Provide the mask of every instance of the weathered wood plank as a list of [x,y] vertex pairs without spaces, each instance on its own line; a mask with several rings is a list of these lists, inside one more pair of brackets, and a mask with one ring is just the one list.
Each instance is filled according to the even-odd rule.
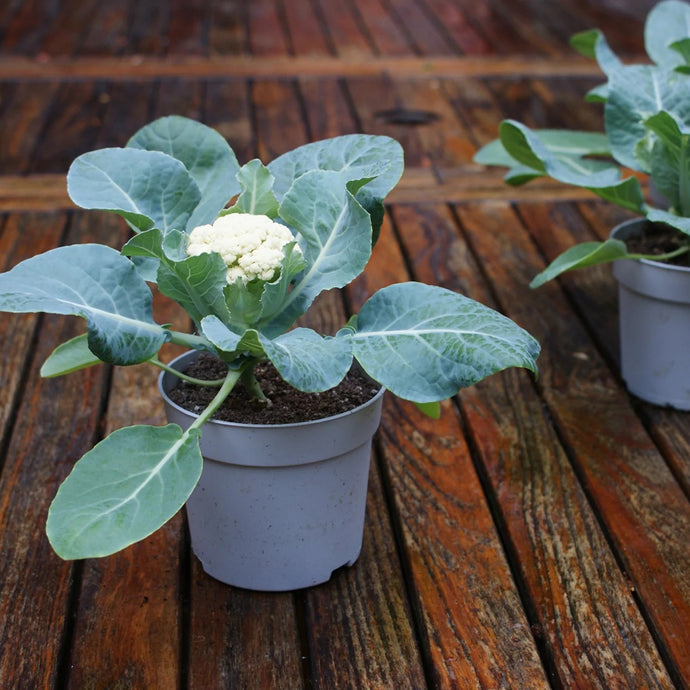
[[321,22],[320,17],[315,11],[315,6],[307,2],[298,3],[290,2],[283,5],[288,32],[290,50],[290,54],[306,56],[310,55],[319,56],[324,56],[332,54],[332,49],[327,31],[327,27]]
[[[528,375],[521,372],[504,372],[460,393],[460,401],[483,471],[513,565],[519,573],[535,632],[551,671],[564,687],[615,687],[618,682],[628,687],[670,687],[670,682],[650,634],[592,510]],[[439,283],[490,305],[493,299],[480,278],[481,269],[446,207],[396,207],[395,217],[416,278]],[[479,206],[461,207],[461,221],[472,237],[496,233],[506,225],[519,223],[506,205],[501,214],[494,208],[489,221]],[[473,243],[481,258],[483,239]],[[517,249],[511,259],[519,264],[522,257]]]
[[286,30],[279,15],[275,0],[257,0],[247,5],[248,19],[249,45],[252,56],[280,56],[289,54],[289,41]]
[[[7,442],[10,424],[15,407],[23,393],[22,383],[32,351],[32,343],[38,323],[38,317],[34,315],[2,314],[2,329],[3,356],[0,360],[0,436],[3,444]],[[0,253],[3,271],[9,270],[18,263],[38,253],[54,248],[59,242],[67,221],[63,214],[55,214],[40,216],[36,214],[22,214],[0,218]]]
[[399,0],[390,5],[392,13],[403,26],[407,28],[409,38],[415,53],[426,56],[451,55],[458,52],[452,41],[449,37],[442,23],[431,13],[427,10],[423,3],[418,3],[413,0]]
[[59,86],[55,83],[47,84],[42,88],[36,88],[35,84],[18,83],[10,86],[2,85],[2,112],[0,116],[0,129],[4,133],[0,141],[0,172],[7,174],[21,174],[29,168],[32,155],[36,148],[38,139],[49,115],[51,102]]
[[66,171],[73,160],[81,153],[92,148],[101,128],[105,104],[99,101],[100,87],[93,83],[75,83],[62,85],[55,95],[40,140],[36,142],[36,147],[31,156],[28,172],[53,173]]
[[[420,613],[425,652],[437,687],[548,687],[531,633],[465,441],[457,413],[452,404],[445,404],[441,420],[429,420],[409,404],[393,400],[386,408],[381,432],[385,480],[392,495],[403,541],[405,566],[414,590],[414,602]],[[364,276],[356,281],[348,291],[355,311],[368,295],[384,285],[407,279],[402,255],[390,228],[386,223]]]
[[469,12],[464,11],[458,3],[450,3],[445,0],[423,0],[425,4],[443,26],[457,52],[464,54],[481,55],[491,52],[489,43],[475,25],[475,16],[482,13],[483,9],[475,4]]
[[351,5],[344,3],[335,3],[319,1],[320,10],[330,36],[330,43],[338,56],[344,57],[348,60],[357,57],[371,56],[376,52],[358,14]]
[[354,0],[354,5],[367,34],[373,43],[376,54],[385,56],[410,55],[414,53],[408,35],[408,29],[395,13],[388,12],[388,6],[384,4],[383,0]]
[[[555,202],[559,201],[592,200],[596,198],[591,192],[547,180],[535,182],[520,188],[503,189],[500,170],[485,171],[474,166],[439,170],[441,182],[431,168],[422,168],[412,165],[407,167],[400,182],[388,198],[394,204],[453,203],[469,201],[496,200]],[[0,211],[46,211],[72,209],[73,205],[67,196],[65,174],[33,174],[25,177],[10,175],[0,176]],[[326,119],[329,112],[339,111],[344,104],[337,102],[341,95],[335,85],[327,83],[316,85],[312,83],[302,90],[308,103],[317,103],[321,95],[332,95],[334,100],[323,106],[322,117],[314,115],[312,138],[317,139],[323,136],[332,136],[348,131],[331,127]],[[236,149],[239,160],[244,162],[255,155],[249,120],[241,111],[236,117],[214,123]],[[264,92],[261,97],[281,103],[290,100],[289,90],[284,90],[281,95],[273,89],[273,95]],[[268,161],[285,147],[274,141],[270,150],[265,144],[262,154]],[[194,114],[194,105],[181,103],[179,111],[172,109],[168,112],[183,112]],[[209,96],[207,103],[224,103],[222,96],[219,102],[214,96]],[[352,124],[349,131],[360,131],[360,127]],[[294,127],[303,128],[296,119]],[[420,149],[419,156],[425,155]],[[118,144],[124,139],[118,138]],[[414,148],[408,158],[414,154]]]
[[225,2],[216,4],[212,7],[212,14],[209,31],[209,51],[211,55],[222,54],[240,55],[249,53],[249,40],[246,28],[247,22],[247,3],[242,0],[226,0]]
[[423,56],[375,56],[368,46],[337,56],[284,56],[280,51],[286,50],[286,38],[262,39],[257,35],[254,40],[267,44],[256,48],[256,55],[214,55],[209,57],[183,56],[163,58],[146,55],[115,57],[86,57],[74,58],[46,55],[36,58],[9,56],[0,58],[0,80],[47,81],[88,81],[96,79],[131,80],[152,80],[178,78],[251,78],[364,77],[383,74],[420,79],[432,77],[458,78],[499,76],[590,77],[601,77],[601,72],[595,62],[576,57],[545,60],[526,55],[504,57],[491,55],[477,57]]
[[[182,515],[178,515],[151,537],[107,558],[88,560],[84,564],[72,638],[69,685],[74,688],[115,686],[124,680],[132,687],[177,687],[182,676],[181,644],[183,619],[183,602],[188,592],[181,561],[185,558]],[[105,416],[105,434],[122,427],[134,424],[164,425],[165,419],[156,384],[158,370],[150,365],[114,368],[110,385],[108,406]],[[97,228],[101,241],[116,246],[123,244],[127,234],[119,217],[105,213],[96,225],[91,214],[84,214],[84,223]],[[157,294],[155,311],[158,323],[172,323],[174,328],[188,330],[189,319],[179,306]],[[168,356],[178,352],[168,350]]]
[[[536,335],[544,345],[541,366],[540,386],[586,492],[595,507],[620,562],[627,573],[670,663],[670,673],[687,680],[690,664],[687,623],[690,618],[690,578],[686,566],[690,552],[690,504],[631,407],[628,399],[592,344],[583,327],[576,321],[555,283],[532,293],[527,286],[528,278],[543,266],[529,239],[513,230],[516,224],[492,221],[501,211],[501,206],[486,204],[483,211],[484,223],[473,222],[472,239],[481,249],[484,260],[490,262],[494,283],[504,296],[511,315]],[[549,246],[563,230],[555,231],[546,209],[537,205],[522,205],[519,209],[533,238],[550,258]],[[579,280],[576,273],[568,279]]]
[[[4,687],[54,687],[59,676],[63,677],[62,646],[66,641],[75,566],[61,561],[51,550],[44,530],[48,507],[59,484],[79,457],[91,447],[98,430],[101,398],[104,390],[103,370],[96,367],[55,379],[40,381],[38,369],[55,345],[77,335],[83,329],[76,319],[47,316],[42,318],[40,335],[7,451],[0,483],[0,578],[3,585],[3,595],[0,601],[0,646],[4,651],[0,658],[0,684]],[[69,242],[84,241],[84,228],[75,224],[68,237]]]

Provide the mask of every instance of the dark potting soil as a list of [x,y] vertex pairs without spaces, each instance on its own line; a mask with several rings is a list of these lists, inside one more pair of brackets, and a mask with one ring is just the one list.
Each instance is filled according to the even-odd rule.
[[[277,424],[294,423],[320,419],[351,410],[370,400],[378,391],[380,387],[354,366],[343,381],[335,388],[319,393],[305,393],[294,388],[285,382],[269,362],[257,364],[254,373],[264,393],[272,401],[270,406],[257,400],[247,392],[242,384],[238,383],[213,418],[218,420],[249,424]],[[200,413],[210,403],[219,388],[194,385],[180,379],[168,396],[178,405],[194,413]],[[228,370],[221,360],[203,352],[192,365],[183,372],[189,376],[204,380],[215,380],[223,378]]]
[[[664,254],[674,251],[684,244],[687,244],[689,240],[688,236],[672,227],[659,223],[655,224],[646,223],[640,236],[626,238],[625,243],[628,250],[633,253],[648,254]],[[690,266],[690,253],[684,253],[677,257],[667,260],[669,264],[681,266]]]

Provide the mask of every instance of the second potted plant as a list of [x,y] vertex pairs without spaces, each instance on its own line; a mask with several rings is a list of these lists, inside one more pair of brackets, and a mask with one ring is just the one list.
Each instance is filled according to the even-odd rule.
[[[686,345],[690,338],[690,37],[690,4],[676,0],[663,0],[650,11],[645,24],[645,48],[653,64],[624,64],[611,50],[602,34],[597,29],[575,35],[571,44],[586,56],[596,58],[608,81],[590,92],[589,99],[604,104],[605,133],[558,130],[535,131],[511,119],[500,124],[499,139],[482,148],[474,158],[479,164],[508,166],[507,183],[518,185],[543,175],[591,190],[598,196],[643,217],[614,229],[607,241],[582,243],[565,251],[530,283],[535,288],[564,272],[596,264],[614,262],[614,273],[619,283],[621,343],[621,372],[630,392],[647,401],[684,410],[690,409],[690,364]],[[646,204],[638,178],[647,174],[658,206]]]
[[[0,309],[12,312],[38,311],[82,316],[88,332],[58,347],[41,369],[45,376],[60,375],[101,361],[121,366],[149,362],[165,370],[160,383],[171,424],[161,427],[139,425],[116,430],[76,462],[48,511],[47,534],[56,553],[66,559],[108,556],[150,535],[187,503],[194,550],[213,577],[244,587],[277,591],[307,586],[329,579],[332,569],[355,561],[361,542],[371,437],[378,425],[383,390],[415,402],[430,415],[438,412],[438,402],[490,374],[514,365],[534,370],[539,347],[534,338],[501,314],[449,290],[413,282],[391,285],[375,293],[333,337],[294,324],[322,291],[345,286],[364,270],[383,219],[383,199],[403,173],[401,146],[389,137],[350,135],[308,144],[282,155],[266,166],[256,159],[240,166],[228,144],[216,131],[189,119],[174,116],[160,119],[138,131],[125,146],[84,153],[71,165],[67,187],[74,202],[87,209],[111,211],[125,218],[134,234],[120,251],[96,244],[64,246],[30,258],[0,276]],[[347,403],[294,421],[262,419],[278,405],[279,387],[327,398],[345,384],[351,385]],[[180,304],[190,317],[194,332],[181,332],[154,321],[150,285]],[[176,380],[210,391],[201,402],[173,401]],[[192,353],[168,366],[159,361],[158,351],[165,342],[186,346]],[[258,411],[258,419],[217,418],[236,397],[243,413],[249,405]]]

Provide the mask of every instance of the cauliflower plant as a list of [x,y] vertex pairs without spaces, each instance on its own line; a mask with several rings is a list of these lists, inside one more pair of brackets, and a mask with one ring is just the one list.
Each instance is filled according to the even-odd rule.
[[[213,223],[196,227],[189,235],[187,250],[189,256],[215,252],[221,255],[227,267],[227,281],[232,284],[240,277],[245,284],[254,279],[271,281],[276,279],[282,266],[285,245],[295,240],[290,230],[282,224],[272,221],[268,216],[243,213],[233,213],[218,217]],[[297,245],[294,251],[300,251]]]

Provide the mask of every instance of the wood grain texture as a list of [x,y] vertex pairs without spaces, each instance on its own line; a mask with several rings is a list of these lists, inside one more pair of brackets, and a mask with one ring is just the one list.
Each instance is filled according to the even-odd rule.
[[[61,665],[63,640],[68,628],[68,610],[73,584],[74,566],[59,559],[51,550],[44,530],[48,507],[60,483],[77,459],[90,448],[97,434],[101,410],[98,404],[106,382],[101,368],[95,367],[64,377],[41,381],[38,370],[55,345],[77,335],[83,329],[76,319],[46,316],[42,318],[41,337],[32,356],[32,363],[11,435],[0,481],[0,580],[3,584],[0,615],[2,621],[0,645],[4,651],[0,658],[0,684],[7,687],[52,687],[63,672]],[[68,241],[77,242],[84,239],[84,226],[74,225]]]
[[[481,248],[486,261],[490,261],[495,284],[505,295],[511,315],[538,337],[543,345],[540,384],[559,432],[570,450],[572,460],[585,490],[592,501],[614,547],[616,555],[630,578],[648,620],[652,621],[654,633],[662,640],[665,654],[670,656],[671,672],[677,677],[686,677],[688,672],[687,622],[690,618],[688,572],[686,567],[690,541],[690,504],[611,373],[591,343],[583,327],[575,320],[554,283],[534,293],[529,291],[527,277],[541,268],[541,262],[524,233],[515,232],[515,224],[495,220],[507,207],[485,205],[479,213],[484,222],[473,222],[473,239]],[[520,209],[534,239],[553,234],[548,224],[535,222],[540,213],[537,206]]]
[[[545,657],[564,687],[670,687],[670,681],[623,574],[620,570],[573,470],[530,379],[524,372],[501,372],[475,387],[462,391],[460,399],[486,482],[489,486],[511,554],[511,563],[518,568],[538,640],[547,640]],[[394,208],[396,221],[417,279],[437,282],[491,305],[493,298],[480,279],[480,267],[446,207]],[[498,233],[511,222],[510,213],[498,214],[488,222],[485,214],[473,215],[474,207],[459,208],[460,219],[472,238]],[[482,239],[473,243],[481,261]],[[637,641],[632,648],[626,643],[630,639]]]
[[[382,426],[383,449],[386,481],[390,483],[404,542],[404,552],[415,592],[413,598],[422,618],[425,646],[436,683],[441,687],[546,687],[547,683],[525,615],[490,514],[453,406],[446,403],[441,420],[427,419],[411,405],[395,401],[387,407]],[[349,294],[355,305],[360,305],[366,296],[386,284],[405,279],[404,262],[395,243],[390,224],[385,224],[373,257],[362,279],[358,279]]]

